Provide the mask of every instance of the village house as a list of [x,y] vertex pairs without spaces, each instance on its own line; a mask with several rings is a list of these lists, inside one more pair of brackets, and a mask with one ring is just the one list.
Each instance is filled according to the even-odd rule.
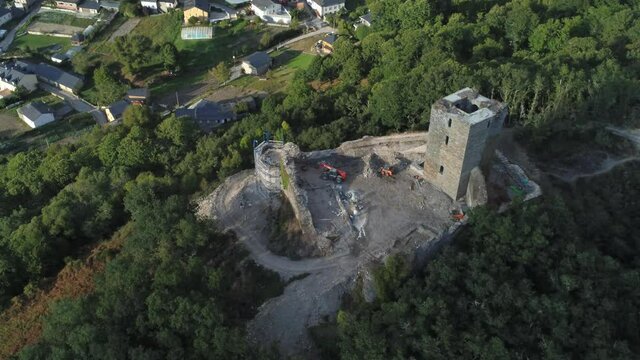
[[235,113],[232,109],[230,104],[221,104],[213,101],[201,100],[192,107],[190,108],[178,108],[175,113],[176,117],[188,117],[194,120],[202,130],[207,132],[212,130],[217,127],[234,120],[237,118]]
[[36,128],[44,125],[54,121],[55,119],[53,110],[47,105],[41,102],[32,102],[18,109],[17,111],[19,118],[32,128]]
[[333,33],[329,33],[331,34],[328,34],[318,42],[322,51],[326,53],[332,53],[334,50],[334,45],[337,39],[337,35]]
[[291,23],[292,18],[288,11],[280,4],[275,3],[269,0],[251,0],[251,9],[254,13],[257,16],[264,21],[270,23],[287,24]]
[[60,9],[69,10],[77,12],[78,11],[78,7],[80,0],[57,0],[56,3],[56,8]]
[[315,11],[316,15],[320,17],[324,17],[327,15],[339,12],[343,8],[345,7],[345,0],[307,0],[310,7]]
[[140,3],[142,8],[148,9],[148,11],[154,12],[154,13],[158,11],[158,2],[155,0],[141,0],[141,2]]
[[26,11],[30,10],[31,8],[38,0],[15,0],[14,2],[14,6],[17,8],[23,9]]
[[137,88],[128,90],[124,99],[135,105],[141,105],[147,103],[150,97],[150,93],[148,88]]
[[165,13],[171,11],[169,10],[174,9],[176,8],[178,4],[177,0],[159,0],[158,2],[158,6],[160,10],[160,11],[165,12]]
[[13,14],[11,10],[7,8],[0,8],[0,26],[1,26],[12,20],[13,16]]
[[100,9],[100,4],[96,1],[90,0],[86,0],[88,1],[85,1],[79,5],[79,12],[82,13],[94,14],[98,14],[98,13]]
[[83,85],[83,80],[79,77],[73,74],[64,71],[56,67],[43,63],[34,66],[34,71],[37,75],[38,79],[62,90],[72,93],[76,93]]
[[118,100],[105,108],[105,113],[109,121],[112,122],[122,118],[123,113],[130,104],[124,100]]
[[184,5],[184,10],[183,14],[184,18],[184,23],[189,25],[189,19],[196,18],[200,20],[208,21],[210,10],[210,3],[206,0],[185,0]]
[[247,57],[242,61],[241,68],[245,74],[254,75],[262,75],[268,71],[272,64],[272,58],[265,52],[260,51],[252,54]]
[[360,26],[372,27],[372,19],[371,14],[370,12],[366,14],[359,17],[359,21],[353,26],[357,29]]
[[26,91],[31,92],[37,88],[37,79],[36,75],[30,72],[29,64],[19,61],[11,63],[5,63],[0,65],[0,98],[4,98],[12,94],[19,87],[24,88]]

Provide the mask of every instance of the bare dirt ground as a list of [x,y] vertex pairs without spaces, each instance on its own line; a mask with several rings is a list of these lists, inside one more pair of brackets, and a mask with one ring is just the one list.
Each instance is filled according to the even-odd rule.
[[133,18],[128,20],[123,24],[113,33],[109,39],[109,42],[114,42],[115,38],[120,36],[124,36],[130,33],[138,24],[140,22],[142,18]]
[[218,102],[236,99],[241,98],[248,96],[266,96],[266,93],[251,89],[247,88],[242,88],[229,85],[215,90],[205,97],[205,99]]
[[83,28],[66,25],[56,24],[50,23],[36,22],[29,26],[28,31],[30,33],[35,32],[43,34],[56,34],[73,35],[74,33],[81,32],[84,30]]
[[[371,265],[386,258],[390,253],[413,250],[426,244],[433,244],[445,234],[452,222],[447,214],[453,203],[447,196],[427,183],[416,178],[414,171],[407,167],[393,178],[384,178],[376,175],[377,169],[371,166],[370,157],[356,157],[338,156],[334,153],[321,152],[321,156],[307,157],[295,164],[299,169],[298,177],[290,179],[307,191],[309,208],[315,225],[322,231],[337,234],[331,256],[293,260],[272,253],[266,249],[271,226],[268,215],[277,210],[279,195],[268,194],[251,170],[245,171],[229,178],[200,204],[198,212],[200,216],[213,218],[221,228],[234,232],[246,246],[257,263],[280,274],[285,279],[307,274],[304,278],[294,281],[286,287],[284,294],[263,304],[257,316],[248,326],[249,337],[254,341],[266,345],[276,342],[283,355],[304,354],[306,358],[314,358],[314,350],[307,329],[328,317],[333,317],[339,307],[342,295],[352,287],[359,274],[366,274]],[[339,185],[327,180],[320,179],[321,170],[312,165],[319,161],[326,161],[349,172],[347,181]],[[347,193],[357,198],[358,208],[348,208],[337,206],[341,196]],[[392,164],[396,159],[385,159]]]
[[17,116],[10,113],[4,112],[0,112],[0,139],[13,137],[18,135],[26,131],[31,129],[21,120]]

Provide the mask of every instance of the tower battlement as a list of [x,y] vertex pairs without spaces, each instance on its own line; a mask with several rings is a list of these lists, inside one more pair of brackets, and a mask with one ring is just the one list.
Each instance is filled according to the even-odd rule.
[[424,165],[424,173],[427,180],[439,187],[455,201],[465,195],[471,170],[483,163],[483,159],[488,159],[493,151],[493,141],[500,132],[508,112],[506,105],[483,96],[471,88],[464,88],[437,101],[432,105],[427,144],[426,158]]

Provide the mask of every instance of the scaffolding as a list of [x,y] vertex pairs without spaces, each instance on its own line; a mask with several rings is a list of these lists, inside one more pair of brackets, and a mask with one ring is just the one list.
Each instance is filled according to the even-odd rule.
[[259,181],[271,192],[279,192],[282,188],[282,176],[281,178],[282,154],[283,142],[279,141],[268,140],[262,142],[254,148],[254,152],[255,174]]

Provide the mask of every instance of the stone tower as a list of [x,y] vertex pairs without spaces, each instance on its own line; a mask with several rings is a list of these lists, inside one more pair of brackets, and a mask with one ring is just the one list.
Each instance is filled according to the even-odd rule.
[[435,102],[432,106],[427,142],[427,148],[424,166],[424,173],[427,180],[441,189],[453,199],[457,200],[466,194],[471,170],[490,159],[493,152],[493,144],[503,125],[504,120],[508,112],[507,107],[500,102],[486,98],[471,88],[466,88]]

